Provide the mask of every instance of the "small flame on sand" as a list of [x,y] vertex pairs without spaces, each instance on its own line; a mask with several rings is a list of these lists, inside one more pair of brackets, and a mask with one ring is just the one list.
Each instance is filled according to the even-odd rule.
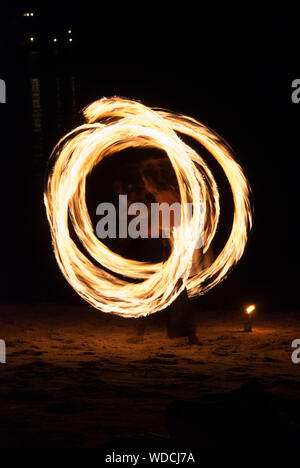
[[250,314],[255,310],[256,306],[255,305],[251,305],[247,307],[246,310],[247,313]]

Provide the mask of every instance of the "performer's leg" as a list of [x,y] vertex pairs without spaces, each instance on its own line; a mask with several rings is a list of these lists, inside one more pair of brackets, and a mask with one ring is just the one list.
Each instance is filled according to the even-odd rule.
[[194,344],[197,340],[196,333],[196,329],[195,316],[188,297],[186,289],[185,288],[182,292],[171,305],[168,310],[168,318],[167,329],[169,338],[182,337],[189,337],[190,344]]

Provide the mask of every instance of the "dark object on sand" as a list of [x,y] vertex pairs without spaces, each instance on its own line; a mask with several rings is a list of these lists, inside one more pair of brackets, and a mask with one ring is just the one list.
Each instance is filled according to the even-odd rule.
[[190,304],[186,289],[184,289],[167,310],[168,316],[167,323],[167,327],[168,337],[171,338],[185,337],[186,336],[195,335],[196,329],[194,317],[194,313],[190,305]]
[[252,328],[253,318],[252,314],[250,314],[246,313],[245,316],[244,327],[244,331],[247,332],[252,332]]

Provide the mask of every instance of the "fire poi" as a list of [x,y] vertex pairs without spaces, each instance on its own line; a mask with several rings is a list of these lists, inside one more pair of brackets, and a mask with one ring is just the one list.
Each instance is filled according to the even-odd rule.
[[[85,123],[64,136],[55,147],[51,156],[55,161],[48,177],[44,195],[44,200],[51,231],[54,251],[57,262],[65,278],[79,295],[94,307],[104,312],[129,317],[145,316],[166,308],[186,287],[190,297],[203,294],[223,280],[235,263],[241,258],[246,244],[248,232],[252,224],[251,206],[249,201],[250,187],[240,165],[235,161],[230,148],[215,132],[193,118],[164,110],[148,108],[141,103],[116,97],[104,98],[94,102],[84,109]],[[88,212],[85,199],[87,176],[102,159],[129,147],[155,147],[165,152],[171,163],[177,178],[181,201],[181,221],[179,226],[174,227],[176,233],[169,258],[162,263],[146,263],[125,258],[113,252],[96,237]],[[219,193],[214,177],[203,158],[180,138],[178,134],[185,134],[201,143],[213,156],[222,167],[231,187],[234,204],[234,213],[231,231],[223,250],[213,262],[190,277],[191,262],[201,228],[203,232],[203,253],[207,252],[216,232],[220,214]],[[99,266],[94,265],[80,250],[71,238],[68,223],[70,219],[76,234],[86,250]],[[125,275],[129,278],[140,280],[135,283],[120,279],[117,275]],[[191,215],[186,208],[190,201],[194,207]]]

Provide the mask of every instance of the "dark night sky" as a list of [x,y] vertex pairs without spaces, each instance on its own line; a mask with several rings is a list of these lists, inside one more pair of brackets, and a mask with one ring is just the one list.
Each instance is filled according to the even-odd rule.
[[[60,301],[64,295],[73,300],[72,292],[60,275],[50,250],[48,233],[43,210],[36,212],[40,201],[40,192],[32,190],[32,146],[27,80],[35,74],[49,80],[58,73],[79,75],[78,109],[103,96],[118,95],[140,100],[147,105],[163,107],[192,116],[205,123],[224,136],[234,149],[250,181],[254,197],[254,225],[244,257],[229,277],[205,300],[222,301],[226,298],[229,306],[243,298],[253,298],[269,306],[294,307],[298,305],[298,175],[299,161],[298,140],[300,107],[291,102],[291,81],[300,77],[299,42],[300,31],[298,27],[299,7],[240,7],[233,10],[213,4],[195,9],[187,7],[164,9],[154,5],[138,9],[113,4],[96,8],[92,3],[74,7],[69,11],[51,3],[51,9],[40,11],[40,29],[57,33],[66,26],[74,30],[74,48],[62,59],[43,50],[38,68],[33,71],[26,59],[26,53],[15,41],[21,26],[17,19],[21,10],[7,11],[7,19],[2,30],[0,77],[7,82],[7,104],[0,105],[2,173],[2,270],[1,293],[4,302],[46,300],[50,297]],[[51,149],[59,135],[51,128],[51,114],[45,138],[47,149]],[[73,125],[66,119],[63,129],[68,131]],[[36,8],[24,4],[24,11]]]

